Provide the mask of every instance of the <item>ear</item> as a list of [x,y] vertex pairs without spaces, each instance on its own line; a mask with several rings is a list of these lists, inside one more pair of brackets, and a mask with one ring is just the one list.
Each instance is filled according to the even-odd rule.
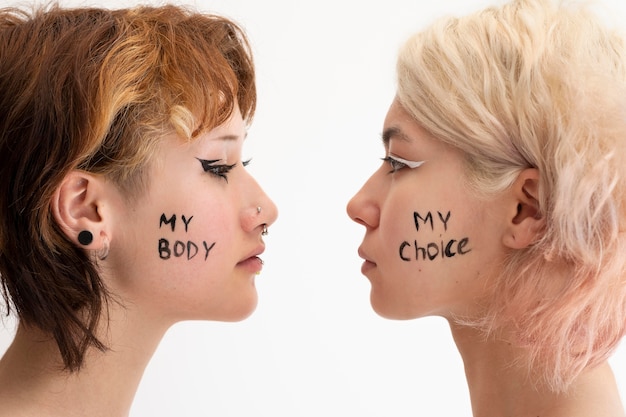
[[[109,231],[102,208],[106,199],[106,189],[102,178],[83,171],[75,170],[67,175],[55,191],[50,202],[50,207],[55,220],[68,238],[78,246],[89,249],[99,249],[108,244],[109,236]],[[93,241],[88,244],[81,244],[78,240],[78,236],[81,231],[89,231],[93,236]]]
[[542,214],[539,205],[538,191],[539,185],[539,170],[532,168],[528,168],[521,172],[509,190],[511,194],[507,204],[507,225],[503,239],[504,246],[514,249],[522,249],[529,246],[538,240],[540,234],[543,230],[545,225],[545,219]]

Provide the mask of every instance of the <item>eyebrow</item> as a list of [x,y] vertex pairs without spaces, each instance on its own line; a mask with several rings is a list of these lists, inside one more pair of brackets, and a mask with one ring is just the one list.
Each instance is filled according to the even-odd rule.
[[[239,137],[238,135],[223,135],[215,138],[215,140],[235,141],[236,141],[240,138]],[[245,135],[244,138],[245,140]]]
[[389,127],[384,130],[382,134],[382,138],[383,144],[386,148],[388,146],[391,139],[396,138],[400,139],[404,141],[410,142],[412,140],[398,127]]

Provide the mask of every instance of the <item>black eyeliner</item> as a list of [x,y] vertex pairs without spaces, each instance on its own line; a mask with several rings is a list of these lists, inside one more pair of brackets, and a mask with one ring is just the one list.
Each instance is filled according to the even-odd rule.
[[230,170],[236,166],[236,164],[229,165],[223,164],[216,165],[216,163],[220,161],[219,159],[215,160],[207,160],[195,157],[201,164],[204,171],[211,174],[224,179],[227,183],[228,181],[227,175]]

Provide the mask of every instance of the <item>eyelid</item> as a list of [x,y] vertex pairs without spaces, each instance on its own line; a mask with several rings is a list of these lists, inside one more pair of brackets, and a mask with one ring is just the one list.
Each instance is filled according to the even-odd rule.
[[204,170],[207,171],[218,168],[222,169],[226,169],[229,170],[236,166],[236,164],[229,165],[227,164],[215,164],[221,160],[219,159],[211,160],[207,160],[199,158],[196,158],[201,164]]
[[425,163],[427,161],[414,161],[408,160],[395,156],[391,156],[390,154],[388,157],[404,164],[409,168],[413,169],[418,167]]
[[207,160],[195,157],[201,164],[204,171],[210,174],[223,179],[228,182],[227,174],[237,165],[235,164],[230,165],[226,164],[215,164],[220,161],[219,159],[215,160]]

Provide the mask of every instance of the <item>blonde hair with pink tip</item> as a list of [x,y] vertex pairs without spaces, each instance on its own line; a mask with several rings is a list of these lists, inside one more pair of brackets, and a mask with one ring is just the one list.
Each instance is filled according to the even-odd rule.
[[626,54],[623,38],[604,24],[588,7],[537,0],[519,0],[460,18],[445,18],[410,38],[400,51],[397,67],[399,100],[416,121],[438,139],[464,152],[468,185],[487,198],[508,188],[523,169],[533,167],[540,171],[539,209],[547,224],[538,241],[523,250],[511,251],[500,277],[494,284],[483,316],[459,318],[459,322],[482,329],[489,334],[513,334],[514,341],[527,352],[518,365],[527,366],[532,376],[555,391],[563,391],[582,370],[605,361],[625,333],[626,319]]

